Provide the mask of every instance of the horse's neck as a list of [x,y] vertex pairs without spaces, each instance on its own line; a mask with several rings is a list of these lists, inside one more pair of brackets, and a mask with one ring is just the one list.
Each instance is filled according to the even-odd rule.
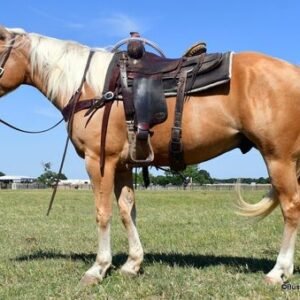
[[[32,47],[30,55],[30,60],[32,72],[32,84],[42,92],[47,98],[51,100],[54,105],[61,110],[68,102],[78,89],[81,83],[86,65],[90,49],[81,45],[73,43],[44,38],[41,41],[32,37]],[[81,98],[91,98],[102,94],[105,78],[108,67],[113,55],[111,53],[103,51],[97,51],[94,55],[87,73],[86,82],[83,89]],[[50,47],[54,51],[49,51]]]

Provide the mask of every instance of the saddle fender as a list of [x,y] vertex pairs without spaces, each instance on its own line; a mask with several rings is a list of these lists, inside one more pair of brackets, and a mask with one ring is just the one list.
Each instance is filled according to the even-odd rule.
[[166,100],[164,94],[161,75],[157,75],[145,76],[140,76],[133,79],[133,85],[132,87],[134,103],[135,113],[135,119],[138,130],[147,131],[147,135],[150,127],[163,122],[167,119],[168,114]]

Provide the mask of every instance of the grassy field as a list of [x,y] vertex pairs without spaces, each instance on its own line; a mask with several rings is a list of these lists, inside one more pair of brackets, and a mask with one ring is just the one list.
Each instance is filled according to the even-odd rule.
[[[115,204],[112,231],[113,267],[103,283],[86,289],[79,289],[78,282],[85,271],[93,264],[97,247],[97,234],[94,216],[94,207],[91,191],[59,191],[50,217],[45,216],[51,191],[2,191],[0,197],[0,299],[288,299],[299,299],[300,295],[298,290],[283,291],[280,286],[269,286],[263,282],[263,275],[272,268],[275,262],[282,234],[282,219],[279,209],[266,219],[258,223],[253,223],[235,215],[233,207],[234,192],[204,192],[182,191],[170,192],[166,191],[156,192],[141,191],[137,193],[138,216],[137,221],[141,239],[145,250],[145,260],[141,274],[135,278],[126,278],[118,272],[119,268],[126,259],[127,247],[127,239]],[[260,192],[246,192],[245,198],[251,201],[257,201],[264,194]],[[299,267],[290,282],[294,285],[300,285]],[[296,266],[300,266],[299,251],[296,251]]]

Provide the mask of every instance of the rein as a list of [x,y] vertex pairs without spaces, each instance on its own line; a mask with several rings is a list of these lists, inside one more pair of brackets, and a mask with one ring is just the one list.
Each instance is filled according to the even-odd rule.
[[[58,186],[60,176],[61,176],[64,163],[70,138],[72,134],[72,126],[75,112],[75,108],[80,98],[82,91],[83,86],[86,81],[86,75],[89,68],[90,64],[94,51],[90,51],[88,57],[87,61],[80,86],[76,92],[71,98],[69,102],[72,102],[74,104],[72,110],[71,108],[70,116],[68,124],[68,129],[67,127],[68,134],[65,145],[62,159],[59,170],[53,190],[48,209],[47,216],[48,216],[51,210],[54,200]],[[6,51],[0,55],[0,79],[3,75],[5,70],[6,61],[7,62],[13,48],[15,41],[16,34],[12,34],[12,37]],[[0,123],[1,123],[11,128],[21,132],[26,133],[34,134],[46,132],[54,128],[60,124],[64,119],[63,117],[59,122],[47,129],[38,131],[30,131],[21,129],[5,121],[0,118]]]
[[90,51],[87,60],[81,83],[78,89],[74,95],[71,98],[68,104],[73,103],[72,108],[70,114],[67,130],[68,134],[65,145],[62,159],[53,190],[46,215],[49,216],[55,197],[58,188],[59,180],[60,176],[61,176],[64,163],[70,139],[72,135],[72,128],[74,116],[76,111],[75,110],[77,103],[79,103],[79,100],[82,93],[82,89],[85,82],[86,82],[86,78],[87,72],[89,68],[92,57],[94,55],[94,51]]
[[53,129],[63,122],[64,120],[63,118],[58,122],[52,126],[46,129],[38,131],[32,131],[21,129],[7,122],[0,118],[0,123],[1,123],[9,127],[10,128],[23,133],[34,134],[38,134],[47,132]]
[[[0,79],[3,75],[5,70],[6,61],[7,62],[13,48],[16,38],[16,34],[12,34],[12,37],[8,46],[5,52],[2,53],[0,57]],[[24,130],[17,127],[7,122],[0,118],[0,123],[1,123],[13,129],[24,133],[35,134],[43,133],[51,130],[58,126],[63,120],[62,118],[59,122],[58,122],[52,126],[46,129],[38,131],[34,131]]]

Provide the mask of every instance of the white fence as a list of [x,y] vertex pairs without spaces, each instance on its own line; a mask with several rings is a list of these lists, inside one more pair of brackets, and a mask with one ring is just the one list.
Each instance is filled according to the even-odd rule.
[[[171,185],[162,186],[156,185],[151,185],[146,189],[148,190],[206,190],[210,191],[219,190],[233,190],[236,188],[237,184],[206,184],[202,185],[198,184],[193,184],[185,187],[183,187],[183,185],[179,186]],[[267,190],[272,186],[269,184],[239,184],[240,188],[244,190]],[[144,186],[137,186],[136,190],[145,190]]]
[[1,189],[10,189],[14,190],[25,189],[44,189],[48,187],[44,184],[40,183],[1,183],[0,188]]
[[[174,191],[179,190],[205,190],[210,191],[223,190],[233,190],[236,188],[236,184],[209,184],[201,185],[193,184],[186,187],[170,185],[164,186],[155,185],[151,185],[146,189],[141,184],[136,187],[137,190],[147,190],[151,191],[158,190],[164,191],[163,190],[169,191],[174,190]],[[38,183],[11,183],[9,184],[1,185],[0,189],[11,189],[15,190],[26,189],[44,189],[48,187],[44,184]],[[66,185],[59,185],[57,189],[64,190],[92,190],[92,184],[68,184]],[[240,188],[244,190],[268,190],[271,185],[269,184],[240,184]]]
[[58,186],[58,189],[63,190],[90,190],[92,189],[92,185],[90,184],[63,184]]

